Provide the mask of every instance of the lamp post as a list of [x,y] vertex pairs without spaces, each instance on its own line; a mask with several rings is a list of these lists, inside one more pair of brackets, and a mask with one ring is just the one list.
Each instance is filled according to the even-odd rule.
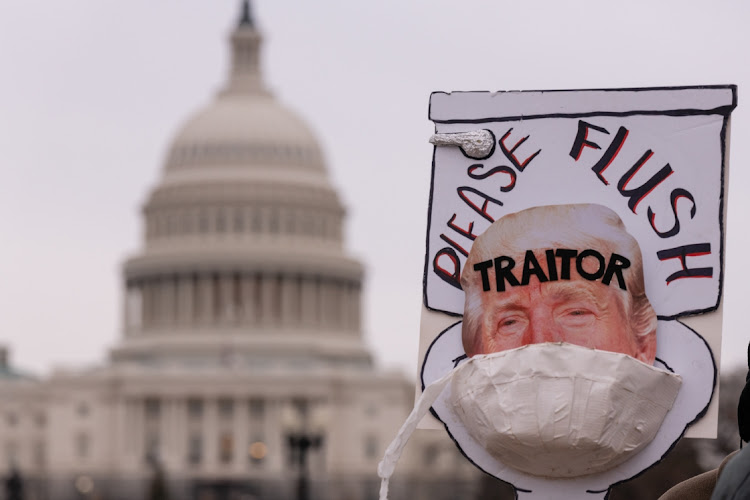
[[5,498],[8,500],[23,500],[23,482],[19,470],[14,466],[12,466],[9,476],[5,479]]
[[296,400],[284,410],[284,425],[287,431],[287,437],[293,463],[297,468],[297,500],[309,500],[310,496],[308,461],[308,454],[322,447],[324,440],[324,431],[327,418],[325,408],[321,406],[312,408],[312,419],[308,400]]

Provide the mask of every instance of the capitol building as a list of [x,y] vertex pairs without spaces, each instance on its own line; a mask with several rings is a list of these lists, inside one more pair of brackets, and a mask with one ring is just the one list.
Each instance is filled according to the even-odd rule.
[[[363,265],[347,253],[343,236],[345,212],[337,192],[331,185],[322,151],[310,127],[268,92],[260,70],[261,37],[247,1],[230,36],[231,73],[212,103],[185,122],[168,148],[160,179],[147,196],[143,209],[143,239],[140,251],[126,259],[122,268],[123,323],[121,337],[101,367],[58,372],[40,379],[16,371],[6,348],[0,352],[0,476],[20,475],[26,500],[134,500],[156,498],[165,487],[171,500],[280,500],[298,498],[356,500],[378,499],[377,463],[414,404],[414,384],[400,375],[379,373],[364,342],[360,317]],[[478,474],[442,431],[424,431],[411,441],[393,479],[392,499],[471,498]]]

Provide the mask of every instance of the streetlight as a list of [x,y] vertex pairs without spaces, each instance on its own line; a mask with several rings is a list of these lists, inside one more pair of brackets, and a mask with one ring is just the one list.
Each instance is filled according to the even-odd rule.
[[5,487],[6,493],[5,497],[9,500],[23,500],[23,481],[19,471],[14,464],[13,466],[12,464],[9,476],[5,479]]
[[84,474],[77,477],[74,483],[75,488],[82,498],[88,498],[92,493],[94,489],[94,483],[93,479],[89,476]]
[[153,474],[150,481],[148,491],[148,500],[167,500],[169,497],[168,487],[166,477],[166,472],[159,456],[158,449],[149,450],[147,460],[152,470]]
[[309,500],[309,473],[307,465],[308,453],[323,447],[325,429],[327,421],[327,411],[325,407],[318,405],[311,409],[307,400],[294,400],[292,404],[285,407],[282,416],[284,426],[287,431],[288,444],[291,452],[292,462],[296,464],[298,469],[297,494],[297,500]]

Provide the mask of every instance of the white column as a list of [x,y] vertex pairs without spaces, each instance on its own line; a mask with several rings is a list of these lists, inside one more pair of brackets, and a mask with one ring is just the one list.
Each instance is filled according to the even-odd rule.
[[353,292],[354,304],[352,305],[354,324],[354,330],[359,331],[361,324],[361,286],[358,282],[354,287]]
[[242,323],[246,325],[251,324],[255,321],[256,314],[255,311],[256,298],[254,293],[255,287],[255,276],[252,274],[243,274],[241,277],[241,291],[243,307],[242,310]]
[[339,331],[341,323],[340,316],[340,299],[339,294],[340,286],[338,280],[332,280],[329,285],[329,300],[330,322],[330,328],[335,331]]
[[326,287],[326,309],[328,318],[327,319],[328,328],[332,330],[338,329],[337,311],[336,304],[337,296],[336,298],[337,282],[334,280],[328,280]]
[[263,289],[265,279],[261,273],[256,273],[253,278],[254,282],[253,290],[254,310],[255,319],[256,323],[262,323],[265,319],[263,315],[263,306],[264,302]]
[[213,317],[213,277],[209,274],[202,274],[199,278],[199,318],[201,323],[209,323]]
[[133,328],[132,309],[131,304],[131,297],[133,294],[134,287],[133,283],[125,279],[125,287],[124,294],[121,305],[121,323],[124,327],[126,336],[130,335]]
[[302,296],[302,314],[303,324],[310,326],[317,324],[317,288],[315,282],[315,277],[307,276],[303,278],[302,289],[303,287]]
[[[128,410],[128,401],[121,394],[114,400],[113,405],[115,413],[114,422],[114,431],[113,448],[110,452],[111,456],[111,461],[110,466],[115,470],[124,470],[129,457],[128,456],[127,444],[129,440],[130,431],[129,427],[130,423],[130,416]],[[45,445],[49,448],[49,444]]]
[[247,232],[248,236],[252,238],[257,236],[257,234],[261,232],[262,224],[261,218],[262,216],[259,207],[255,206],[247,209],[245,214],[247,223],[246,222]]
[[162,420],[162,426],[161,433],[164,437],[164,443],[163,452],[166,459],[171,465],[183,465],[178,457],[178,450],[179,442],[177,438],[177,415],[179,400],[174,397],[168,397],[162,399],[165,410],[165,414]]
[[264,324],[269,324],[274,320],[273,313],[274,287],[275,283],[274,282],[275,278],[270,275],[262,275],[261,289],[262,297],[262,308],[261,319]]
[[172,405],[173,401],[170,397],[159,397],[160,415],[157,428],[159,437],[159,458],[169,465],[172,461],[172,454],[173,450],[172,433],[173,428],[172,421]]
[[299,276],[295,278],[294,284],[295,290],[294,289],[295,301],[294,324],[298,325],[302,324],[304,315],[303,299],[304,291],[304,276]]
[[136,439],[133,438],[138,435],[137,424],[137,404],[135,400],[127,398],[124,403],[125,418],[123,424],[125,428],[125,432],[122,433],[122,453],[128,462],[134,459],[136,454]]
[[208,223],[208,233],[214,235],[217,231],[217,221],[218,209],[215,207],[208,207],[206,213],[207,211]]
[[177,309],[178,313],[178,324],[188,324],[192,323],[194,316],[193,308],[194,308],[193,300],[194,294],[193,279],[192,275],[183,275],[178,280],[178,305]]
[[123,324],[125,328],[126,335],[131,335],[139,333],[143,325],[143,293],[141,283],[136,281],[129,281],[126,285],[125,295],[123,301]]
[[319,325],[324,328],[328,326],[329,320],[329,315],[328,308],[329,304],[328,287],[328,281],[322,278],[319,283],[318,292],[318,311]]
[[143,299],[143,327],[150,327],[152,323],[153,319],[153,311],[152,296],[150,284],[147,280],[141,281],[141,287]]
[[174,425],[174,430],[176,442],[175,451],[176,462],[179,469],[183,469],[187,458],[188,451],[187,447],[188,433],[187,410],[187,402],[185,398],[180,398],[176,403]]
[[233,274],[226,272],[219,276],[219,284],[220,288],[219,293],[219,317],[222,323],[233,323],[235,319],[236,309],[234,302],[233,285]]
[[273,275],[270,280],[272,283],[271,289],[272,297],[271,306],[272,304],[272,321],[274,325],[280,325],[283,314],[283,278],[277,275]]
[[161,285],[162,307],[162,316],[161,323],[168,326],[174,322],[174,314],[176,306],[176,287],[175,278],[171,277],[165,277],[160,281]]
[[234,312],[233,323],[237,325],[241,324],[243,320],[244,306],[244,299],[242,285],[242,273],[233,273],[231,276],[231,287],[232,299],[234,306]]
[[287,448],[287,440],[281,425],[281,401],[268,398],[265,402],[265,407],[263,427],[261,434],[267,443],[268,453],[264,465],[265,470],[276,473],[283,471],[286,467],[285,462],[288,451]]
[[234,401],[233,426],[232,432],[235,446],[233,460],[234,469],[239,472],[246,469],[248,460],[249,432],[249,417],[247,400],[242,398],[236,398]]
[[344,319],[343,304],[344,295],[343,290],[343,282],[337,280],[332,283],[332,325],[334,330],[339,331],[343,330]]
[[336,241],[340,243],[343,242],[343,220],[341,216],[337,216],[336,221],[336,226],[335,233]]
[[351,282],[347,282],[344,294],[345,294],[344,308],[345,320],[345,328],[350,331],[356,331],[356,323],[355,316],[356,300],[355,285]]
[[144,413],[145,415],[144,400],[141,398],[137,398],[132,401],[133,413],[133,431],[131,438],[133,441],[133,448],[132,446],[135,467],[138,468],[142,465],[144,454],[145,436]]
[[296,278],[292,276],[286,275],[282,277],[281,286],[282,286],[281,297],[281,322],[285,325],[295,324],[298,322],[297,313],[298,308],[296,302],[297,297],[296,288],[298,284]]
[[154,325],[161,325],[163,316],[163,300],[161,292],[162,288],[162,279],[160,278],[150,280],[152,292],[152,316]]
[[219,437],[218,426],[218,410],[216,400],[211,398],[205,398],[204,403],[203,434],[204,444],[204,453],[203,462],[207,471],[211,471],[215,470],[218,462],[218,441]]
[[204,275],[198,274],[195,279],[194,284],[193,304],[194,310],[194,318],[193,320],[195,324],[200,324],[204,322],[205,307],[204,304],[205,299],[204,286]]

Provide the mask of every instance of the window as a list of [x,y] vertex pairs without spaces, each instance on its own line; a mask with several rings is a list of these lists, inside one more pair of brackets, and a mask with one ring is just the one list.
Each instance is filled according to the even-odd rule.
[[218,411],[220,418],[225,419],[231,419],[233,415],[234,409],[234,400],[227,398],[222,398],[218,400]]
[[89,415],[90,411],[89,406],[86,402],[81,402],[77,405],[76,412],[80,418],[84,418]]
[[244,229],[244,225],[243,212],[241,208],[236,208],[234,211],[234,232],[241,233]]
[[34,442],[32,451],[33,459],[34,466],[38,468],[43,468],[46,464],[46,452],[45,445],[43,441],[38,440]]
[[197,420],[202,418],[203,412],[203,401],[197,398],[190,398],[187,402],[187,410],[189,419],[193,420]]
[[147,420],[155,420],[159,418],[161,409],[159,400],[155,398],[146,398],[145,403],[145,415]]
[[263,418],[265,409],[264,400],[259,398],[252,398],[249,402],[249,409],[250,417],[254,419],[260,420]]
[[217,316],[220,314],[222,305],[221,288],[220,276],[218,274],[214,274],[211,279],[211,283],[209,286],[211,287],[213,310],[215,315]]
[[255,275],[253,290],[254,308],[256,318],[263,320],[263,299],[262,295],[263,291],[264,277],[260,274]]
[[202,209],[199,215],[198,229],[200,233],[204,233],[208,232],[209,224],[209,216],[205,209]]
[[227,227],[225,210],[220,207],[217,211],[217,219],[216,228],[217,232],[222,233],[226,231]]
[[365,408],[364,413],[365,411],[365,415],[372,418],[372,417],[376,417],[378,414],[378,409],[377,405],[373,404],[368,404]]
[[41,412],[36,413],[34,419],[35,425],[40,428],[41,428],[45,427],[46,423],[46,416],[43,412],[39,411]]
[[19,453],[18,444],[13,441],[9,441],[5,445],[6,464],[17,465],[18,463]]
[[80,459],[84,459],[88,458],[90,451],[90,441],[89,436],[85,433],[78,433],[75,438],[75,444],[76,456]]
[[252,231],[256,233],[260,232],[262,228],[262,214],[260,209],[256,207],[256,208],[252,209]]
[[285,231],[293,235],[296,231],[296,225],[295,212],[290,209],[287,213],[286,218]]
[[192,465],[196,465],[200,464],[202,460],[203,450],[203,442],[202,438],[200,434],[191,434],[188,439],[188,463]]
[[129,328],[140,328],[143,315],[143,306],[142,291],[140,287],[133,284],[134,283],[129,283],[127,287],[126,296],[126,326]]
[[234,441],[231,432],[224,432],[220,435],[219,444],[219,460],[222,464],[226,464],[231,463],[233,456]]
[[167,236],[177,233],[177,221],[176,217],[173,213],[169,213],[166,217],[166,230],[165,232]]
[[437,464],[440,453],[438,446],[431,444],[425,447],[423,451],[423,462],[426,467],[433,467]]
[[364,450],[364,456],[368,459],[374,459],[379,457],[378,449],[378,441],[376,436],[372,435],[368,435],[365,437]]
[[279,229],[279,215],[278,210],[274,208],[271,210],[269,226],[269,232],[273,234],[277,233]]
[[181,228],[181,232],[184,234],[190,234],[193,230],[193,219],[190,213],[185,213],[182,215]]
[[272,285],[272,296],[271,298],[272,318],[277,321],[281,321],[282,311],[282,291],[283,277],[279,274],[274,281],[271,281]]
[[155,463],[159,458],[159,451],[160,441],[158,433],[153,431],[146,434],[144,450],[144,460],[150,463]]
[[243,309],[242,282],[242,276],[238,273],[234,273],[232,276],[232,282],[231,289],[232,297],[231,302],[233,307],[239,314]]

